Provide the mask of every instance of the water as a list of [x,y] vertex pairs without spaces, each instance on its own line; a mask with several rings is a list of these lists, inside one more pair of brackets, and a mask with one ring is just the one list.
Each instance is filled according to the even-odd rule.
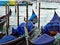
[[[42,9],[40,9],[40,26],[44,26],[45,25],[51,20],[54,15],[54,10]],[[41,6],[39,7],[43,8],[41,7],[46,8],[48,7],[49,8],[58,8],[55,10],[57,13],[59,17],[60,15],[60,3],[49,3],[41,2]],[[11,32],[12,27],[15,27],[16,29],[17,25],[17,15],[15,13],[15,6],[10,6],[10,7],[12,10],[12,16],[10,18],[10,30],[9,31]],[[19,13],[20,18],[19,19],[19,23],[25,22],[24,21],[24,17],[26,17],[26,6],[21,6],[19,7],[19,11],[20,15]],[[32,8],[35,12],[37,16],[38,14],[38,9],[36,9],[36,3],[33,3],[33,6],[29,6],[28,9],[29,19],[32,14]],[[5,6],[0,6],[0,16],[5,15]],[[37,6],[38,8],[38,5]]]

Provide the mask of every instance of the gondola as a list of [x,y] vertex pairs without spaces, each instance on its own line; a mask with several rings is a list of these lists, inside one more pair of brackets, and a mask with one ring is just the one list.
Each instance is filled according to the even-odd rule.
[[[45,26],[42,28],[42,32],[52,36],[55,36],[57,33],[60,32],[60,28],[59,27],[60,27],[60,17],[58,16],[56,12],[54,12],[54,15],[53,18],[50,21],[49,23],[46,24]],[[53,32],[53,33],[52,32]],[[51,34],[52,33],[52,34]]]
[[58,13],[54,12],[54,16],[53,17],[48,24],[47,24],[43,27],[42,27],[41,31],[42,29],[42,34],[38,36],[34,39],[33,40],[29,40],[30,45],[54,45],[55,40],[54,36],[59,32],[60,32],[60,28],[59,30],[60,24],[60,17],[56,14]]
[[2,38],[5,34],[6,33],[1,31],[3,31],[3,27],[6,21],[6,16],[8,15],[10,17],[12,13],[11,8],[7,15],[4,15],[0,17],[0,38]]
[[[20,24],[19,27],[15,28],[17,29],[12,28],[12,33],[9,35],[5,36],[1,39],[0,40],[0,45],[16,45],[19,41],[19,45],[21,44],[22,45],[25,41],[25,30],[26,22],[24,22]],[[28,21],[28,28],[29,36],[33,35],[32,34],[36,29],[36,28],[33,23],[34,22]],[[34,14],[36,13],[32,13],[32,15]]]
[[12,13],[11,8],[7,15],[5,15],[1,16],[0,19],[0,27],[2,28],[6,21],[6,16],[9,15],[10,17]]

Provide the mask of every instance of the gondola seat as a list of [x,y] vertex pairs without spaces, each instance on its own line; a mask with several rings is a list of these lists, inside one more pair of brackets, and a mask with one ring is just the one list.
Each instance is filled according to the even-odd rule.
[[49,35],[45,34],[41,35],[43,36],[38,37],[32,41],[32,44],[35,45],[53,45],[54,39],[55,41],[54,37],[50,37]]

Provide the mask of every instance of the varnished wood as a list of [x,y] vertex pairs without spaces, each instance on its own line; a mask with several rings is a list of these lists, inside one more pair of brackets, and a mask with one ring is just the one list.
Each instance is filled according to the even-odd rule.
[[40,2],[39,4],[38,11],[39,9],[38,16],[38,28],[40,32]]
[[6,35],[8,35],[8,20],[7,9],[7,4],[6,6]]
[[17,3],[17,26],[19,26],[19,3]]
[[27,32],[26,37],[27,35],[26,40],[26,45],[29,45],[28,40],[28,2],[26,0],[26,34]]
[[[9,26],[9,14],[8,16],[8,28]],[[9,4],[8,6],[8,13],[9,11]]]
[[26,2],[26,26],[28,32],[28,2]]

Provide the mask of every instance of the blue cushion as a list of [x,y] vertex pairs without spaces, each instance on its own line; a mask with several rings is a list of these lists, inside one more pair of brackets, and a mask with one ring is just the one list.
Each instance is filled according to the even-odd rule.
[[[19,35],[23,35],[25,33],[25,29],[24,28],[26,25],[27,24],[23,22],[23,24],[22,22],[18,28],[17,29],[17,33],[18,31]],[[33,23],[29,21],[28,24],[28,32],[30,32],[34,27]]]
[[46,45],[51,43],[54,42],[55,38],[54,40],[54,37],[50,37],[49,35],[45,34],[43,34],[43,35],[33,40],[32,43],[36,45]]
[[17,34],[18,33],[17,30],[12,27],[12,34]]
[[16,39],[17,38],[11,35],[7,35],[9,36],[6,36],[1,39],[0,38],[0,43],[5,43],[12,40]]
[[19,27],[18,26],[17,31],[19,35],[23,35],[25,32],[24,27]]
[[[12,28],[12,33],[15,34],[23,35],[25,33],[25,29],[24,28],[26,25],[26,23],[24,22],[20,24],[18,28],[17,26],[17,29]],[[28,32],[30,32],[34,27],[33,23],[30,21],[28,23]]]

